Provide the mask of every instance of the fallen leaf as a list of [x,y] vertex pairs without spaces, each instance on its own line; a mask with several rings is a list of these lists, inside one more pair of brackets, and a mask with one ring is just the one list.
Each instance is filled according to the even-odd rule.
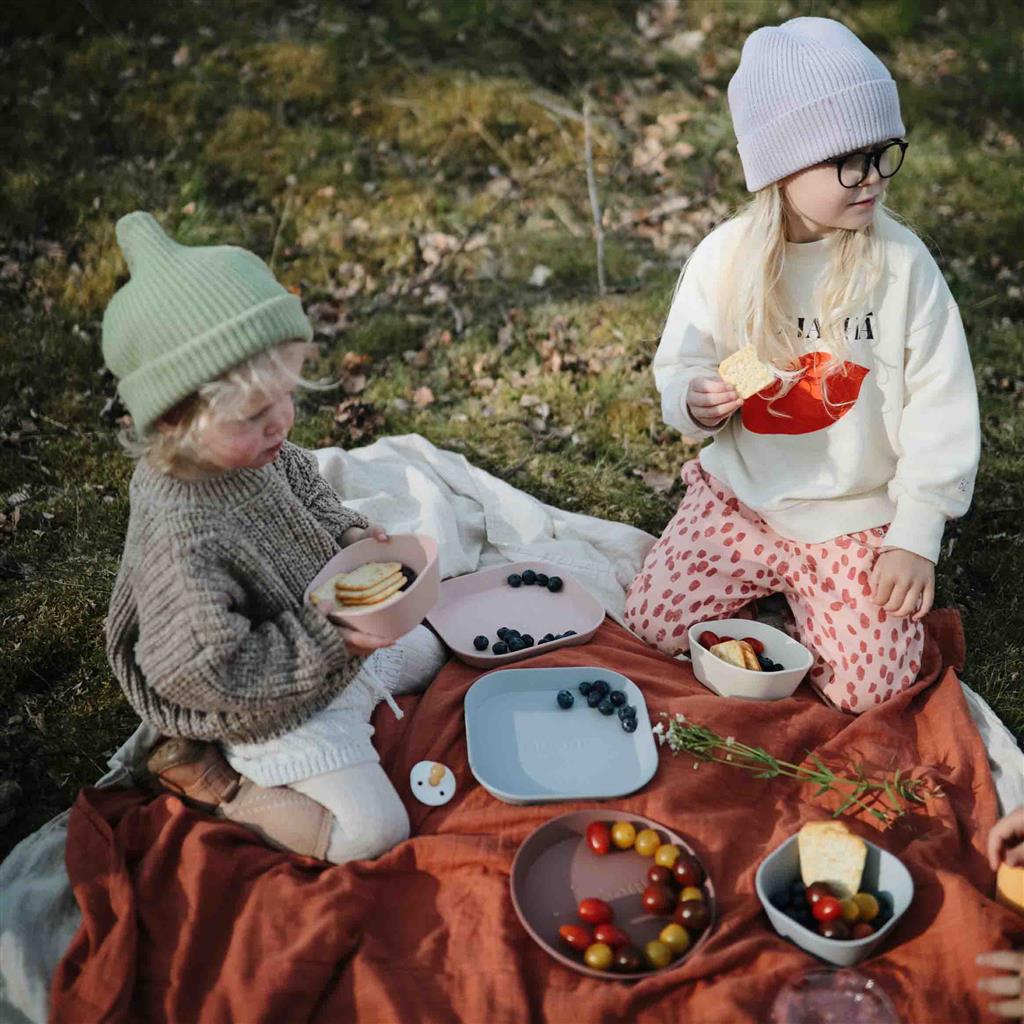
[[424,408],[434,403],[435,397],[431,389],[427,386],[422,386],[413,393],[413,402],[417,407]]
[[190,50],[188,45],[181,45],[175,52],[172,58],[172,64],[175,68],[179,68],[188,64],[190,60]]
[[551,268],[542,264],[536,264],[531,273],[529,280],[529,285],[540,288],[544,287],[553,274]]

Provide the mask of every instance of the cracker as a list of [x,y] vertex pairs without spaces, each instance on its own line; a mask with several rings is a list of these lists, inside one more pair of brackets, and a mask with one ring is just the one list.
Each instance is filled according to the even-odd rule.
[[760,360],[752,343],[726,358],[717,369],[722,379],[733,386],[742,399],[748,398],[774,383],[776,379],[769,365]]
[[367,598],[374,596],[383,590],[390,588],[397,582],[404,582],[405,577],[400,573],[394,573],[373,586],[365,589],[347,589],[334,584],[334,593],[338,600]]
[[339,602],[342,607],[363,607],[378,604],[402,590],[405,585],[404,577],[400,577],[399,581],[382,591],[368,597],[338,597]]
[[867,853],[867,847],[863,840],[851,833],[843,823],[837,821],[807,822],[798,832],[798,845],[801,877],[805,887],[817,882],[824,882],[841,898],[850,897],[860,890]]
[[756,671],[760,671],[761,667],[753,648],[743,640],[727,640],[710,648],[712,654],[731,665]]
[[334,577],[335,590],[352,591],[367,590],[378,585],[385,579],[401,570],[401,562],[369,562],[349,572],[341,573]]

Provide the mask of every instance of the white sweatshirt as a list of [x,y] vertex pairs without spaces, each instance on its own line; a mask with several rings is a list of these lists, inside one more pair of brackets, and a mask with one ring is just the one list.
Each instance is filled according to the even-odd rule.
[[[699,453],[703,467],[733,490],[740,501],[761,515],[777,532],[793,541],[815,543],[890,523],[884,547],[905,549],[937,562],[946,519],[960,517],[970,505],[980,453],[980,423],[975,382],[959,310],[934,259],[915,234],[888,217],[879,219],[879,235],[885,247],[885,268],[867,308],[847,325],[849,376],[829,380],[829,398],[835,403],[838,389],[847,389],[838,419],[825,408],[811,374],[773,407],[791,413],[788,418],[769,415],[762,395],[747,399],[742,409],[713,431],[694,422],[686,407],[686,392],[694,377],[716,374],[718,364],[730,353],[713,335],[715,276],[726,263],[725,253],[745,229],[736,219],[721,225],[697,246],[677,290],[653,364],[664,420],[690,440],[715,439]],[[824,350],[811,310],[815,283],[824,268],[827,238],[815,243],[787,244],[783,281],[803,340],[807,366]]]

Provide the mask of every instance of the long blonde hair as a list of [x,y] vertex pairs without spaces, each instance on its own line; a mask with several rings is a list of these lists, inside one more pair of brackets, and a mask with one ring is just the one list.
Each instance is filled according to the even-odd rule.
[[[769,403],[769,411],[778,416],[786,415],[771,408],[771,403],[785,395],[805,371],[793,369],[804,349],[798,336],[795,315],[781,282],[786,252],[786,199],[779,181],[762,188],[732,219],[743,224],[720,272],[716,309],[717,333],[730,353],[752,343],[760,359],[773,366],[782,386]],[[878,237],[878,221],[890,215],[880,203],[872,223],[860,230],[837,229],[827,237],[828,264],[814,295],[811,314],[820,327],[820,347],[832,356],[822,369],[823,398],[827,406],[836,407],[828,398],[827,380],[842,369],[849,352],[846,334],[847,321],[864,313],[882,273],[883,253]]]

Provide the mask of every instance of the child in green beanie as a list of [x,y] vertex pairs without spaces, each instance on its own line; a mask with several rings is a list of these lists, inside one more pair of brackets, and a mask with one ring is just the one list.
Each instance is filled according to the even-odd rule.
[[370,715],[381,697],[398,713],[391,694],[422,688],[443,664],[443,647],[424,626],[393,643],[333,624],[302,601],[308,582],[341,547],[370,536],[387,539],[384,530],[345,506],[319,475],[314,457],[286,440],[294,419],[293,391],[311,385],[301,374],[313,332],[297,298],[284,289],[257,255],[232,246],[188,247],[172,241],[149,214],[136,211],[117,222],[117,236],[132,278],[113,296],[103,319],[103,354],[133,421],[133,447],[139,459],[130,487],[130,516],[122,560],[112,594],[106,629],[108,657],[130,703],[167,740],[149,759],[166,784],[218,813],[253,827],[276,845],[339,862],[376,856],[409,836],[408,816],[371,743]]

